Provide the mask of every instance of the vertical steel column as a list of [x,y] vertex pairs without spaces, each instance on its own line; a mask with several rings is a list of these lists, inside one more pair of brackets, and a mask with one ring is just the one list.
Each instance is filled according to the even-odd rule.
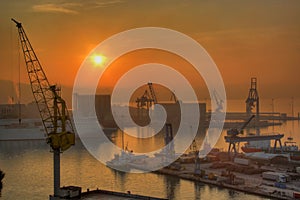
[[59,149],[55,149],[54,151],[53,149],[53,158],[54,166],[53,170],[54,174],[54,197],[56,197],[60,196],[60,151]]

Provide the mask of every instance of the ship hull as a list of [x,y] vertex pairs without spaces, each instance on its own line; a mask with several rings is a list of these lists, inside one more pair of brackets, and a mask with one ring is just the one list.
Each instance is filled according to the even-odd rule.
[[246,153],[260,152],[264,151],[262,149],[254,147],[241,147],[242,151]]

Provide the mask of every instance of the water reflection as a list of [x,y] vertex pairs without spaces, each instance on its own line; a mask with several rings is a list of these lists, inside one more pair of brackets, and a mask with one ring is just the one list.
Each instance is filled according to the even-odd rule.
[[164,181],[164,182],[166,189],[167,195],[167,199],[175,199],[176,193],[176,192],[180,190],[179,189],[180,179],[176,177],[169,176],[165,176]]
[[114,176],[114,180],[116,184],[117,182],[121,191],[125,191],[126,189],[125,185],[127,177],[127,173],[125,172],[112,169],[111,170]]
[[[69,150],[63,153],[61,157],[61,185],[74,185],[81,186],[83,190],[96,188],[110,190],[135,193],[166,198],[171,200],[190,199],[204,200],[207,199],[211,200],[222,199],[240,199],[244,198],[249,199],[263,199],[254,196],[237,193],[233,194],[228,190],[179,179],[175,177],[166,176],[152,173],[142,174],[133,174],[120,172],[110,169],[91,156],[79,140],[77,140],[76,145]],[[47,199],[49,194],[52,194],[53,188],[52,180],[53,180],[52,170],[53,162],[49,147],[44,141],[0,141],[0,167],[6,174],[5,181],[5,185],[2,190],[2,199]],[[196,136],[197,145],[203,140],[204,134],[203,132]],[[112,137],[120,138],[118,132],[110,132],[107,137]],[[160,144],[161,141],[154,139],[152,145]]]
[[49,147],[44,140],[27,140],[23,141],[0,141],[0,155],[3,154],[2,156],[4,156],[12,159],[13,158],[16,156],[19,156],[28,152],[40,150],[42,149],[46,151],[50,151],[50,149]]
[[3,187],[3,183],[2,182],[5,176],[5,173],[3,171],[2,172],[0,168],[0,198],[1,196],[2,189]]
[[200,200],[201,198],[201,192],[200,191],[203,186],[203,184],[196,182],[194,184],[194,188],[195,200]]

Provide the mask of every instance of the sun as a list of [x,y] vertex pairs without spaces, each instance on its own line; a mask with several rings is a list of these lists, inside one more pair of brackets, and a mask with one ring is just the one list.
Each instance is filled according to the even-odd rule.
[[102,55],[94,55],[93,57],[92,55],[92,60],[95,65],[97,66],[101,65],[105,62],[106,58]]
[[99,56],[95,56],[94,59],[95,64],[99,64],[103,63],[103,57],[98,55]]

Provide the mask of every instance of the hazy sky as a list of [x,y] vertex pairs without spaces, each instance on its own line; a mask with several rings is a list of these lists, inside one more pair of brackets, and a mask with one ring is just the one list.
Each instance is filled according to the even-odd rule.
[[[18,55],[17,30],[14,24],[9,19],[13,17],[21,22],[51,82],[72,86],[77,71],[85,57],[96,45],[113,34],[132,28],[151,26],[163,27],[173,29],[188,35],[199,42],[207,51],[215,61],[223,77],[229,97],[244,98],[248,91],[251,76],[257,76],[259,83],[260,95],[267,97],[295,97],[299,97],[300,79],[300,0],[232,0],[228,1],[190,0],[161,0],[157,1],[137,0],[86,0],[70,1],[58,0],[46,1],[28,0],[24,1],[14,0],[1,0],[0,5],[0,68],[1,72],[0,79],[17,81]],[[143,60],[143,54],[136,58],[131,55],[119,62],[123,67],[124,63],[130,68],[131,63],[140,63],[136,60]],[[23,60],[21,56],[22,82],[28,82]],[[128,68],[109,74],[108,79],[114,80]],[[153,55],[157,60],[161,60],[160,56],[156,56],[152,53],[147,55],[146,51],[144,62],[150,60],[149,55]],[[193,84],[200,84],[196,79]],[[192,72],[189,73],[192,79]]]

